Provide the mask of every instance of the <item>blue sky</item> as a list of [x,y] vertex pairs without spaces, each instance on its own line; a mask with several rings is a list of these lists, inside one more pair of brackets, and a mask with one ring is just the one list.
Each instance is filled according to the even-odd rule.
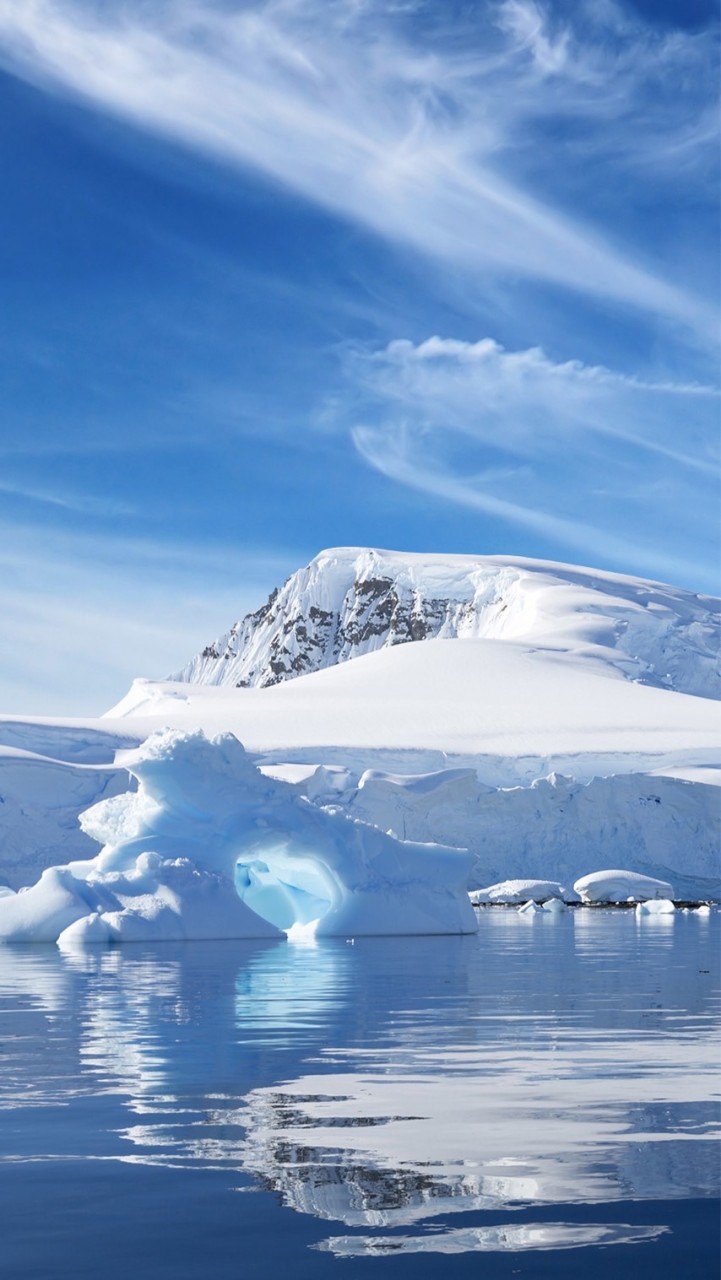
[[524,555],[601,566],[714,592],[718,574],[718,208],[715,4],[699,0],[482,1],[253,0],[0,0],[0,206],[2,425],[0,436],[0,604],[3,635],[0,710],[62,714],[100,711],[121,696],[133,675],[162,677],[325,546],[367,544],[407,550]]

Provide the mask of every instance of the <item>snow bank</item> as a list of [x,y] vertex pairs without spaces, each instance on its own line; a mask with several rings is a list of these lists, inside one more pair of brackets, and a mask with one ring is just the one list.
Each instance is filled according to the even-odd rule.
[[[577,775],[579,763],[592,765],[583,775],[624,771],[623,758],[636,757],[626,768],[658,768],[683,764],[718,763],[718,708],[712,700],[623,680],[611,664],[519,641],[435,639],[388,648],[271,687],[230,689],[183,684],[140,682],[111,714],[127,733],[137,720],[212,731],[232,730],[251,751],[272,752],[275,761],[293,762],[291,751],[315,749],[310,759],[326,764],[346,764],[327,750],[352,749],[355,763],[362,752],[419,751],[456,756],[428,767],[468,766],[468,756],[499,757],[504,763],[501,779],[526,780],[552,769]],[[529,762],[525,770],[510,772],[513,761]],[[365,768],[377,768],[371,758]]]
[[[38,725],[36,750],[0,745],[0,881],[15,889],[33,882],[44,869],[61,861],[93,856],[95,849],[78,825],[78,813],[101,798],[127,790],[129,783],[127,772],[112,765],[114,746],[123,746],[123,737],[110,746],[107,734],[97,734],[106,763],[80,763],[73,756],[81,747],[65,734],[59,742],[47,741],[47,731]],[[70,759],[50,758],[41,751],[68,752]],[[88,744],[94,735],[89,731],[81,736]],[[0,721],[0,736],[11,726]]]
[[233,734],[223,734],[210,741],[202,732],[158,731],[140,748],[122,753],[122,762],[137,781],[139,790],[101,801],[81,816],[85,833],[105,845],[94,859],[47,870],[31,890],[0,898],[0,938],[9,941],[60,941],[62,946],[87,941],[130,941],[175,938],[278,937],[280,928],[319,917],[318,932],[331,935],[469,933],[477,928],[466,890],[473,858],[460,850],[402,841],[331,808],[318,809],[284,782],[261,775]]
[[674,895],[673,886],[667,882],[626,870],[605,870],[586,875],[575,882],[574,888],[580,895],[583,903],[607,903],[632,901],[641,902],[656,899],[671,899]]
[[551,900],[566,902],[581,902],[580,896],[576,892],[555,881],[524,879],[512,879],[471,891],[470,898],[473,905],[496,904],[521,904],[530,900],[541,903]]

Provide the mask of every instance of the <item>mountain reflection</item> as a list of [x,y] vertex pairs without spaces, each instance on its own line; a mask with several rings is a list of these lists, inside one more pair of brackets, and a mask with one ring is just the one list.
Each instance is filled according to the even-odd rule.
[[693,1101],[708,1092],[718,1048],[712,1031],[689,1042],[668,1037],[594,1035],[569,1026],[546,1033],[547,1044],[513,1038],[513,1052],[493,1041],[471,1050],[450,1045],[397,1067],[392,1056],[358,1052],[346,1054],[349,1070],[338,1070],[338,1052],[334,1053],[333,1097],[327,1097],[328,1076],[307,1074],[288,1084],[249,1093],[242,1120],[247,1132],[244,1165],[295,1209],[352,1226],[399,1226],[433,1215],[480,1210],[516,1209],[520,1204],[585,1204],[713,1194],[718,1189],[717,1114]]

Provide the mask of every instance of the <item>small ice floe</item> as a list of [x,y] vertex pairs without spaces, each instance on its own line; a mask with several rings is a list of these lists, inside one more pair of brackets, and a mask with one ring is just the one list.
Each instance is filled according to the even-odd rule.
[[637,917],[644,916],[650,916],[667,915],[675,913],[676,909],[674,903],[669,899],[656,899],[648,901],[639,902],[635,908],[635,913]]
[[580,895],[584,904],[599,903],[610,903],[643,902],[656,899],[671,899],[675,896],[673,886],[668,882],[627,870],[612,869],[595,872],[576,880],[574,888]]
[[554,916],[565,913],[568,909],[565,903],[560,898],[551,898],[541,905],[532,899],[530,899],[517,909],[519,914],[530,915],[528,916],[547,915]]
[[559,898],[551,898],[542,904],[542,910],[547,913],[554,916],[566,913],[568,909],[566,903]]

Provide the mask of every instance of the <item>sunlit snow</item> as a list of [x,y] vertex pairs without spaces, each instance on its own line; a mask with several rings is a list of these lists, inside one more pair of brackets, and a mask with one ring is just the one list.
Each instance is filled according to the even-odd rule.
[[279,928],[316,919],[318,934],[458,934],[475,932],[476,920],[466,890],[473,859],[467,853],[445,847],[404,842],[335,810],[313,806],[284,783],[263,776],[230,733],[210,740],[201,732],[165,731],[151,736],[143,747],[124,755],[124,763],[138,783],[138,790],[100,802],[80,818],[87,833],[106,844],[94,860],[46,870],[33,888],[0,899],[0,938],[9,941],[58,941],[62,947],[81,943],[197,938],[248,938],[278,936]]
[[[482,902],[576,901],[709,900],[721,897],[718,835],[721,799],[716,641],[720,603],[680,589],[571,566],[471,557],[423,557],[354,549],[324,552],[234,633],[234,654],[187,668],[179,682],[139,680],[113,711],[97,720],[0,719],[0,885],[24,893],[0,895],[0,936],[73,941],[262,935],[317,925],[325,932],[454,932],[473,927],[466,891]],[[247,660],[243,688],[221,683],[215,666]],[[237,772],[233,805],[228,809],[224,768]]]

